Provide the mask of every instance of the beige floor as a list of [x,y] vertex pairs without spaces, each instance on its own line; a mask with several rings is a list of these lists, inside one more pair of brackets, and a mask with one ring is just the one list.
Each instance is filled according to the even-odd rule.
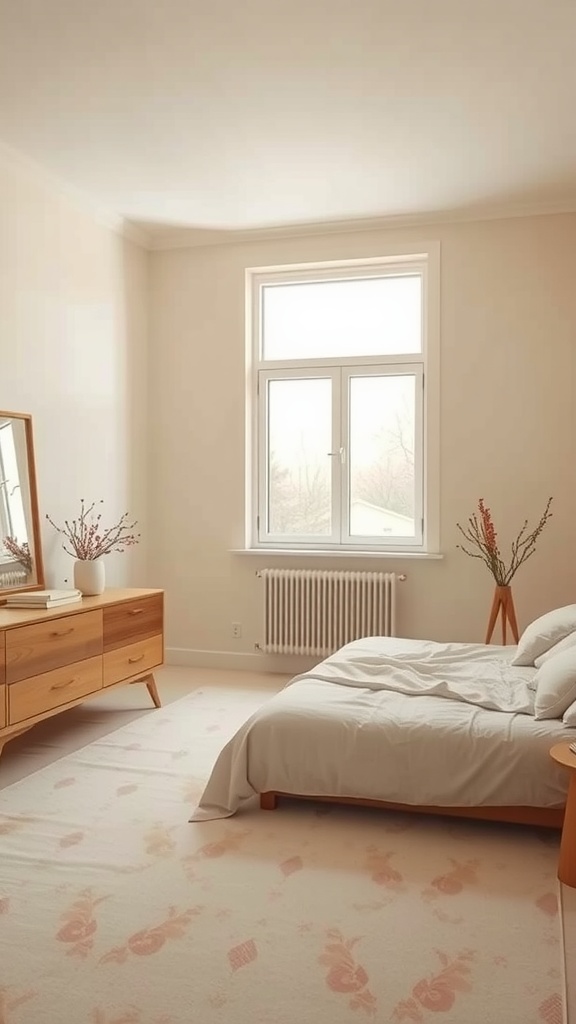
[[[6,744],[0,758],[0,790],[29,775],[70,752],[87,745],[100,736],[110,733],[142,715],[153,714],[154,708],[145,687],[139,684],[113,688],[83,704],[48,719]],[[289,677],[281,674],[249,673],[210,669],[200,669],[165,666],[155,672],[159,693],[163,704],[168,704],[203,686],[221,683],[242,685],[248,678],[252,689],[256,682],[271,694],[282,688]]]
[[[68,753],[85,746],[100,736],[110,733],[140,716],[155,713],[144,685],[134,685],[114,688],[87,702],[49,719],[13,740],[5,746],[0,761],[0,790],[31,774]],[[165,666],[155,673],[162,704],[172,703],[194,690],[206,686],[231,683],[240,687],[247,681],[252,689],[256,683],[271,695],[283,687],[289,676],[263,673],[258,674],[209,669],[199,669]],[[564,935],[569,1012],[566,1021],[576,1021],[576,986],[572,987],[576,961],[576,891],[563,887]]]

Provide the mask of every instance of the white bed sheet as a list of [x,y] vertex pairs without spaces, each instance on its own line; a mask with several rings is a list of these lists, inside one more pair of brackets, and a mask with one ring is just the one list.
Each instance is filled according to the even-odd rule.
[[[345,796],[427,806],[522,806],[548,808],[564,805],[569,775],[548,755],[552,744],[576,737],[576,730],[565,727],[561,720],[536,721],[529,712],[534,697],[528,688],[535,669],[514,669],[509,665],[516,648],[461,644],[441,645],[427,641],[369,638],[349,644],[309,672],[297,677],[250,718],[220,753],[192,821],[230,816],[254,794],[270,791],[306,796]],[[382,675],[365,665],[375,666],[379,656],[387,663],[394,658],[414,666],[446,657],[447,648],[462,659],[462,694],[453,671],[448,688],[433,686],[434,692],[407,693],[381,687]],[[471,665],[488,666],[501,679],[501,703],[522,708],[518,711],[491,710],[476,704],[470,689]],[[353,671],[356,656],[364,668]],[[484,692],[479,693],[480,704],[486,703]]]

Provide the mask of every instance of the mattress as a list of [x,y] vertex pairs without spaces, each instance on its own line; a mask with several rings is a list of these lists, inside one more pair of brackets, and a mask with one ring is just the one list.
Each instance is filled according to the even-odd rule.
[[531,684],[535,669],[514,669],[510,664],[516,648],[368,638],[348,645],[309,672],[296,677],[244,724],[220,753],[192,821],[229,816],[255,794],[272,791],[303,796],[360,798],[422,806],[456,807],[507,806],[554,808],[565,804],[569,775],[548,756],[551,747],[562,740],[576,738],[576,730],[566,727],[561,720],[534,720]]

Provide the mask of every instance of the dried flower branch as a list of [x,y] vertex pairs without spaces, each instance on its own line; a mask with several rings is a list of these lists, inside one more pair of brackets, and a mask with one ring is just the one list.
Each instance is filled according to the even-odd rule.
[[17,538],[8,536],[3,539],[3,545],[10,554],[26,569],[27,573],[32,573],[33,563],[30,548],[27,542],[19,544]]
[[86,508],[85,500],[81,498],[81,509],[79,519],[64,520],[64,527],[59,527],[46,513],[46,518],[50,523],[65,539],[63,550],[79,560],[94,560],[114,551],[121,552],[126,548],[139,542],[140,534],[133,533],[138,521],[129,522],[127,512],[112,526],[106,529],[101,526],[102,514],[94,512],[97,504],[102,505],[104,501],[94,502]]
[[456,546],[471,557],[483,560],[498,586],[508,586],[520,566],[534,553],[536,542],[551,515],[550,506],[553,499],[550,497],[538,524],[533,531],[527,534],[528,520],[525,521],[518,535],[511,545],[511,557],[508,566],[503,559],[497,541],[497,535],[493,522],[490,509],[486,507],[482,498],[478,501],[478,516],[475,512],[468,520],[466,530],[458,522],[456,525],[470,546],[478,548],[477,552],[471,551],[462,544]]

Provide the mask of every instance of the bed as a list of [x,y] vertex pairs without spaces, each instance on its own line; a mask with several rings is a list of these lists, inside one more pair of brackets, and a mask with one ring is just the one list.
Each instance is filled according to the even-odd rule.
[[556,628],[542,626],[543,617],[528,627],[516,647],[371,637],[349,643],[308,672],[298,675],[244,724],[220,752],[192,821],[228,817],[257,795],[263,808],[272,809],[280,796],[354,803],[561,827],[568,785],[567,773],[550,758],[549,749],[559,741],[576,739],[576,605],[554,611]]

